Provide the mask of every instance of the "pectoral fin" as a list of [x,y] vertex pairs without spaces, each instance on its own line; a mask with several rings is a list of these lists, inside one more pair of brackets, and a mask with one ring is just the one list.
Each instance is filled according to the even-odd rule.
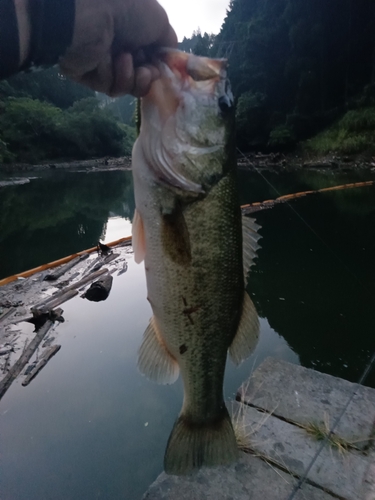
[[257,224],[253,218],[243,215],[242,218],[243,245],[243,266],[244,270],[245,282],[250,267],[254,264],[254,260],[257,255],[257,250],[261,248],[257,241],[262,237],[258,234],[258,230],[262,227]]
[[158,332],[156,323],[154,318],[151,318],[150,323],[145,331],[142,344],[139,350],[138,365],[140,372],[155,382],[162,384],[171,384],[175,382],[179,375],[179,367],[177,362],[169,352],[163,342],[162,338]]
[[134,258],[136,263],[139,264],[144,260],[146,251],[145,238],[143,221],[141,216],[136,208],[135,211],[132,226],[132,244],[134,252]]
[[246,291],[244,294],[244,298],[241,317],[237,332],[229,349],[229,354],[234,363],[238,365],[246,359],[253,351],[257,345],[259,334],[259,321],[257,312],[253,303]]

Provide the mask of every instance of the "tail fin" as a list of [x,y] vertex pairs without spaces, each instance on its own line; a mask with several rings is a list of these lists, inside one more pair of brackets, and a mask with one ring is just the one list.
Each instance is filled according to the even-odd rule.
[[167,474],[180,475],[185,475],[202,466],[211,466],[228,464],[235,461],[238,457],[238,449],[230,417],[226,407],[224,405],[222,413],[217,420],[204,423],[196,423],[182,414],[175,423],[168,441],[164,459],[164,469]]

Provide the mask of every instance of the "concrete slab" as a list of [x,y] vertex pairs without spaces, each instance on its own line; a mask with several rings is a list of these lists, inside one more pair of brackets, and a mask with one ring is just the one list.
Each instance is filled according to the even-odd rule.
[[362,489],[359,498],[362,500],[375,500],[375,453],[371,453],[368,457],[369,462],[369,466],[365,477],[362,485]]
[[[273,466],[254,456],[242,453],[241,458],[237,464],[225,467],[205,468],[195,474],[184,477],[169,476],[163,473],[156,480],[145,494],[142,500],[287,500],[291,493],[297,481],[294,477],[287,474]],[[304,484],[293,500],[333,500],[334,497],[318,488]]]
[[337,427],[335,433],[357,447],[362,449],[370,444],[374,427],[375,409],[375,390],[349,382],[345,380],[272,358],[267,358],[253,374],[248,381],[244,382],[238,392],[238,397],[242,401],[253,406],[263,409],[287,420],[301,424],[315,423],[332,425],[355,390],[355,395]]
[[[315,455],[321,446],[321,442],[312,437],[303,429],[273,416],[237,402],[236,412],[241,418],[234,418],[234,422],[239,421],[239,426],[242,430],[252,451],[270,461],[294,476],[303,477]],[[362,485],[365,480],[370,463],[368,457],[359,451],[341,452],[327,444],[323,449],[309,472],[307,477],[309,481],[335,496],[349,500],[359,500]]]

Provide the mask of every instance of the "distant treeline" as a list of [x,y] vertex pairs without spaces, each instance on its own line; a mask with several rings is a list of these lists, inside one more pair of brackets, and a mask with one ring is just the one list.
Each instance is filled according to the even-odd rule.
[[90,90],[63,77],[56,68],[28,74],[21,74],[0,83],[0,162],[34,162],[57,159],[87,159],[92,157],[115,156],[130,154],[135,135],[132,123],[135,105],[135,99],[129,96],[118,99],[111,99]]
[[[215,36],[198,31],[180,44],[182,49],[201,55],[229,58],[229,75],[237,102],[237,129],[238,145],[245,149],[277,149],[294,147],[299,141],[308,139],[335,122],[334,128],[316,149],[324,150],[331,148],[349,152],[355,152],[369,146],[369,134],[374,137],[375,110],[375,2],[371,0],[231,0],[220,34]],[[348,110],[351,114],[344,120],[340,120]]]

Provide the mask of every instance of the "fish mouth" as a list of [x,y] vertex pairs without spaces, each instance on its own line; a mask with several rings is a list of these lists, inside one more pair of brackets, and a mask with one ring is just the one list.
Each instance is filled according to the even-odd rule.
[[223,143],[208,137],[211,132],[206,126],[207,136],[201,141],[202,134],[197,133],[207,112],[214,107],[216,112],[221,108],[220,99],[226,99],[226,106],[233,104],[233,96],[228,88],[226,59],[211,59],[173,49],[159,49],[154,61],[160,72],[160,78],[153,83],[149,92],[142,100],[141,135],[148,138],[143,145],[145,155],[148,165],[159,181],[197,195],[205,193],[203,174],[199,169],[197,160],[202,155],[211,155],[223,147]]
[[213,81],[213,83],[220,79],[225,79],[227,75],[226,70],[228,63],[227,59],[213,59],[179,51],[175,49],[164,48],[159,50],[158,55],[158,59],[164,62],[174,73],[181,81],[185,80],[189,77],[195,82]]

